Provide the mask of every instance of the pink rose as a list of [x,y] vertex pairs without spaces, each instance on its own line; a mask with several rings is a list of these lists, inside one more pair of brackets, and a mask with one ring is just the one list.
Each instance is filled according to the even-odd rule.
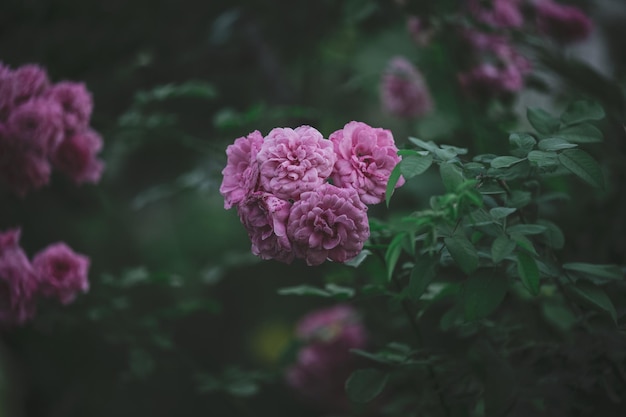
[[402,57],[395,57],[390,62],[383,75],[380,88],[382,104],[385,111],[397,117],[404,118],[409,118],[420,117],[432,111],[433,107],[433,101],[427,86],[421,74],[409,61]]
[[521,27],[523,23],[523,16],[520,9],[521,4],[521,0],[468,0],[468,7],[472,15],[479,21],[493,27],[509,28],[514,28]]
[[86,88],[84,83],[80,83],[64,81],[54,85],[46,91],[45,96],[58,103],[63,112],[64,128],[69,134],[87,129],[89,124],[89,121],[93,107],[93,103],[91,95]]
[[[337,159],[332,176],[335,185],[339,187],[348,187],[356,190],[364,204],[376,204],[382,202],[385,198],[386,189],[390,173],[401,159],[397,154],[398,150],[394,143],[393,137],[390,131],[382,128],[373,128],[366,124],[361,122],[352,121],[339,130],[330,135],[330,140],[333,144],[337,155]],[[405,181],[401,178],[396,186],[401,186]]]
[[507,93],[513,93],[521,90],[524,82],[522,72],[516,67],[512,65],[508,65],[504,67],[497,67],[492,64],[486,63],[473,68],[469,71],[459,74],[459,81],[462,87],[469,95],[478,96],[495,96]]
[[252,242],[252,253],[264,259],[274,259],[289,264],[294,258],[290,242],[287,236],[286,226],[290,211],[291,205],[288,201],[282,200],[268,193],[259,191],[254,193],[244,200],[238,207],[238,212],[242,223],[245,227]]
[[567,5],[559,4],[550,0],[540,1],[536,6],[536,23],[539,31],[559,41],[566,43],[581,41],[588,37],[592,28],[592,23],[588,16],[581,10],[576,7]]
[[74,300],[78,292],[85,292],[89,289],[88,272],[90,262],[89,257],[76,253],[64,243],[60,242],[48,246],[33,257],[33,268],[40,281],[40,290],[43,295],[49,297],[57,297],[62,304],[69,304]]
[[61,108],[56,102],[40,98],[34,98],[14,108],[9,115],[6,125],[7,133],[9,139],[14,141],[14,146],[21,148],[27,151],[32,151],[41,155],[45,155],[56,147],[63,137],[63,117]]
[[344,385],[347,378],[358,367],[358,358],[349,351],[353,349],[365,349],[367,336],[365,327],[356,311],[348,305],[343,304],[313,311],[302,318],[297,325],[297,336],[304,345],[297,354],[296,363],[287,370],[286,377],[287,383],[306,400],[328,409],[346,409],[350,406],[345,393]]
[[292,199],[297,200],[303,192],[316,189],[330,176],[336,159],[331,142],[324,139],[320,132],[309,126],[301,126],[295,129],[288,128],[275,128],[267,135],[257,156],[257,160],[260,165],[260,179],[262,187],[267,191],[282,199]]
[[19,245],[20,229],[13,229],[0,234],[0,323],[4,325],[20,325],[33,318],[36,311],[36,301],[35,296],[37,289],[38,283],[31,264],[23,250]]
[[252,193],[258,189],[259,173],[259,169],[257,161],[257,154],[263,142],[263,137],[258,130],[251,133],[246,137],[241,137],[235,140],[233,144],[228,146],[226,151],[227,155],[227,166],[222,170],[223,180],[220,188],[220,192],[225,199],[224,208],[229,210],[232,206],[236,206]]
[[9,150],[0,143],[0,178],[4,182],[17,194],[22,197],[32,190],[38,189],[47,184],[50,178],[51,168],[47,157],[30,152]]
[[295,202],[290,213],[287,226],[287,234],[291,240],[297,257],[305,259],[308,265],[318,265],[324,262],[327,258],[337,262],[345,262],[353,258],[362,250],[364,243],[369,238],[369,227],[367,215],[367,208],[361,201],[356,191],[350,188],[339,188],[326,182],[315,190],[302,193],[300,200]]
[[73,180],[76,184],[89,183],[96,183],[100,180],[104,167],[103,162],[96,158],[96,154],[102,149],[102,138],[95,131],[87,130],[82,132],[67,136],[64,139],[56,149],[51,158],[55,167]]

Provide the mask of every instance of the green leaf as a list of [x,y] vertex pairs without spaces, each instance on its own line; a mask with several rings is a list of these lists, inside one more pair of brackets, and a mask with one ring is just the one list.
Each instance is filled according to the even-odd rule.
[[491,166],[494,168],[498,169],[503,168],[507,168],[524,161],[526,159],[521,159],[516,157],[510,156],[502,156],[494,158],[491,162]]
[[600,167],[594,159],[587,153],[578,149],[571,149],[564,151],[558,155],[559,160],[563,166],[582,179],[591,185],[598,188],[604,188],[604,179]]
[[522,235],[531,235],[540,234],[546,231],[546,227],[541,225],[535,224],[517,224],[507,228],[507,232],[511,234]]
[[387,249],[385,256],[385,262],[387,267],[388,279],[391,280],[395,267],[403,249],[402,245],[404,240],[407,235],[406,233],[401,233],[394,236]]
[[465,319],[468,321],[478,320],[487,316],[497,308],[505,297],[508,287],[508,283],[507,279],[504,275],[485,271],[482,271],[472,276],[463,283],[463,299]]
[[578,143],[597,143],[603,141],[603,134],[598,128],[588,123],[583,123],[578,125],[565,127],[555,135],[568,141]]
[[599,120],[605,118],[605,113],[602,107],[597,102],[588,100],[579,100],[569,104],[566,110],[561,116],[561,120],[564,124],[569,125],[576,124],[590,120]]
[[458,234],[444,239],[445,244],[450,254],[461,270],[467,274],[471,273],[479,266],[479,260],[477,251],[473,244],[463,234]]
[[531,202],[532,198],[531,193],[527,191],[517,190],[512,190],[510,197],[507,198],[507,205],[517,208],[521,208],[527,205]]
[[440,168],[440,173],[442,180],[443,184],[447,191],[452,192],[456,191],[460,184],[462,184],[465,180],[461,168],[456,165],[452,163],[441,163]]
[[530,123],[539,133],[546,134],[550,134],[556,131],[560,124],[559,120],[553,117],[548,113],[542,109],[535,107],[528,107],[527,112],[527,118]]
[[356,268],[359,267],[362,263],[368,256],[372,254],[372,252],[366,249],[363,249],[357,256],[343,263],[346,265],[349,266]]
[[532,295],[539,295],[540,279],[539,270],[537,264],[532,256],[523,252],[517,253],[517,267],[518,273],[523,283]]
[[603,289],[587,281],[580,280],[576,284],[567,287],[570,292],[574,295],[581,304],[586,305],[599,311],[609,314],[613,321],[617,322],[617,313],[611,300]]
[[537,253],[532,242],[526,236],[519,234],[511,234],[511,239],[516,242],[518,246],[535,255],[537,255]]
[[400,170],[402,175],[405,179],[409,179],[413,177],[421,174],[425,172],[431,165],[433,161],[432,155],[428,154],[427,156],[415,155],[404,157],[400,163]]
[[389,207],[390,200],[394,192],[396,186],[400,178],[401,174],[401,168],[399,163],[394,168],[390,174],[387,185],[386,190],[386,195],[385,199],[387,207]]
[[367,369],[360,369],[352,373],[346,382],[345,387],[349,399],[358,403],[366,403],[377,397],[384,389],[388,380],[388,374],[377,369],[369,368]]
[[498,220],[506,217],[511,214],[517,210],[516,208],[502,207],[495,207],[490,210],[489,213],[490,214],[492,218]]
[[534,137],[529,134],[525,133],[512,133],[509,137],[509,142],[511,146],[511,151],[512,155],[523,158],[532,150],[537,142]]
[[409,296],[412,300],[417,301],[425,291],[428,286],[433,280],[435,278],[437,262],[435,258],[426,255],[420,257],[417,259],[411,272],[409,283],[407,290]]
[[606,264],[575,263],[566,263],[562,267],[567,270],[579,272],[611,280],[621,280],[625,278],[624,273],[620,267],[616,265]]
[[353,297],[356,291],[352,288],[337,285],[332,283],[325,284],[325,289],[333,296],[338,299],[342,299],[343,300],[348,299]]
[[288,287],[279,289],[278,292],[279,295],[306,295],[326,297],[330,297],[331,293],[327,291],[323,290],[319,288],[307,285],[299,285],[301,286]]
[[496,238],[493,242],[491,249],[491,253],[493,261],[497,264],[513,252],[517,245],[515,241],[512,240],[508,237],[503,235]]
[[538,149],[545,151],[555,151],[574,148],[578,146],[578,145],[571,143],[564,139],[557,137],[549,138],[541,140],[538,144]]
[[545,220],[541,219],[537,221],[542,226],[546,227],[546,231],[544,233],[544,239],[546,244],[550,247],[556,249],[562,249],[565,243],[565,239],[563,233],[559,227],[552,222]]
[[436,152],[441,149],[433,142],[432,141],[428,142],[423,141],[417,138],[411,137],[409,137],[409,140],[417,146],[432,153],[436,153]]
[[577,320],[575,315],[570,309],[563,305],[552,302],[542,303],[542,311],[545,317],[551,324],[565,332],[569,331],[573,327]]
[[550,152],[534,150],[529,153],[527,157],[530,162],[539,167],[543,167],[558,166],[558,155],[554,152]]

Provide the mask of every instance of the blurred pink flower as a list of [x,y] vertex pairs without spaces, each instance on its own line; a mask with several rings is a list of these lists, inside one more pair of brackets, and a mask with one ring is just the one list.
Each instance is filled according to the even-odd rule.
[[[333,143],[337,158],[332,175],[333,183],[339,187],[348,187],[357,191],[361,200],[366,204],[376,204],[384,201],[388,181],[391,172],[396,165],[400,161],[392,134],[389,130],[378,128],[373,128],[362,122],[352,121],[345,125],[343,129],[338,130],[330,135],[329,139]],[[396,186],[401,186],[405,181],[401,178]]]
[[65,131],[69,134],[87,129],[93,108],[93,103],[91,95],[86,88],[84,83],[80,83],[64,81],[57,83],[48,89],[45,94],[46,97],[58,103],[63,112],[63,118]]
[[77,184],[87,183],[96,183],[100,180],[104,167],[103,162],[96,158],[96,154],[102,149],[102,138],[95,131],[87,130],[65,137],[64,139],[56,149],[51,158],[54,166],[66,175]]
[[592,29],[592,23],[589,17],[581,10],[574,6],[560,4],[549,0],[540,1],[535,5],[537,27],[540,32],[564,43],[570,43],[580,41],[586,39],[589,35]]
[[298,322],[296,332],[297,336],[304,344],[297,356],[296,363],[287,369],[286,376],[287,383],[305,399],[323,408],[330,409],[346,409],[349,403],[345,394],[344,385],[347,378],[357,368],[358,360],[349,350],[354,349],[362,349],[366,347],[367,339],[367,332],[358,314],[351,306],[344,304],[315,310],[305,316]]
[[7,121],[6,126],[8,138],[12,141],[14,141],[13,146],[20,149],[25,152],[35,152],[41,156],[45,156],[57,146],[63,137],[63,121],[61,108],[56,102],[40,98],[34,98],[12,109]]
[[407,30],[411,38],[417,45],[422,47],[426,46],[430,43],[433,36],[434,32],[433,28],[428,25],[425,21],[416,16],[410,16],[407,20]]
[[41,293],[45,296],[58,298],[62,304],[69,304],[74,300],[78,292],[87,292],[89,287],[88,277],[88,273],[90,261],[88,257],[75,252],[64,243],[60,242],[50,245],[34,256],[33,261],[33,269],[39,280]]
[[263,142],[263,135],[257,130],[247,136],[236,139],[234,143],[228,146],[226,150],[227,158],[227,166],[222,170],[223,180],[220,188],[220,192],[225,199],[224,208],[229,210],[232,206],[236,206],[252,193],[258,189],[259,175],[259,167],[257,161],[257,155]]
[[433,102],[430,93],[421,73],[406,59],[402,57],[395,57],[389,63],[382,77],[380,88],[381,99],[384,110],[397,117],[404,118],[415,118],[423,116],[433,110]]
[[523,75],[519,69],[513,65],[509,65],[502,67],[498,67],[492,64],[484,63],[466,72],[460,73],[458,77],[462,88],[470,95],[477,96],[496,96],[505,93],[511,93],[519,91],[523,88]]
[[34,64],[28,64],[19,67],[13,71],[11,75],[12,89],[12,97],[13,105],[18,105],[27,101],[32,98],[40,96],[51,85],[45,69],[38,65]]
[[40,188],[48,183],[50,179],[51,167],[47,157],[36,153],[17,150],[10,146],[8,147],[2,143],[2,138],[0,138],[0,178],[14,192],[22,197],[29,192]]
[[474,18],[480,22],[493,27],[506,28],[517,28],[522,26],[524,19],[520,7],[523,0],[467,0],[467,5]]
[[260,176],[261,184],[265,190],[282,199],[298,199],[303,192],[318,189],[330,175],[336,159],[331,142],[323,138],[322,134],[314,128],[309,126],[301,126],[295,129],[288,128],[274,128],[266,137],[257,156],[257,160],[260,165]]
[[282,200],[268,193],[259,191],[252,194],[239,204],[238,211],[241,221],[247,231],[252,244],[252,253],[264,259],[275,259],[282,262],[289,263],[293,260],[294,255],[291,249],[291,244],[287,236],[286,227],[291,205],[288,201]]
[[304,258],[309,266],[321,264],[327,259],[337,262],[345,262],[353,258],[362,250],[364,243],[369,238],[369,227],[367,215],[367,208],[360,200],[356,191],[350,188],[339,188],[326,182],[315,190],[302,193],[300,200],[295,202],[291,210],[287,226],[287,233],[292,242],[297,257]]
[[35,296],[38,285],[37,278],[29,261],[23,249],[19,245],[20,229],[12,229],[0,234],[0,324],[7,325],[20,325],[33,318],[36,311],[36,301]]

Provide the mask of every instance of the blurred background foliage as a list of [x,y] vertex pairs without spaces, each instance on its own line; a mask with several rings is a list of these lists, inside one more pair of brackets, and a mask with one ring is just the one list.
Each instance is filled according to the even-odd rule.
[[[320,302],[314,298],[278,296],[276,289],[300,284],[349,283],[381,275],[374,265],[362,270],[333,265],[314,268],[260,261],[250,254],[249,240],[234,211],[225,211],[218,190],[226,158],[224,150],[234,139],[257,129],[266,134],[272,127],[311,124],[326,136],[353,119],[392,130],[400,148],[407,144],[408,135],[470,148],[471,152],[497,152],[507,147],[507,132],[521,126],[527,104],[561,110],[571,98],[590,97],[602,103],[608,116],[602,127],[607,139],[591,151],[602,164],[608,182],[605,190],[577,192],[580,182],[556,179],[553,188],[575,196],[552,214],[565,233],[564,259],[603,263],[623,263],[626,257],[626,228],[624,98],[626,47],[622,31],[626,13],[620,1],[580,2],[597,22],[592,40],[564,51],[522,38],[536,65],[528,88],[519,97],[485,102],[466,98],[455,83],[456,61],[465,52],[450,39],[418,49],[406,32],[406,17],[413,13],[445,15],[457,2],[358,0],[197,1],[97,0],[3,0],[0,6],[0,59],[11,67],[33,62],[46,66],[52,80],[84,80],[96,101],[92,124],[104,136],[106,171],[100,185],[76,187],[60,176],[50,186],[21,199],[2,188],[1,229],[21,225],[23,244],[28,253],[59,239],[91,257],[91,291],[66,309],[41,306],[41,315],[29,326],[4,332],[0,349],[0,416],[189,416],[204,412],[213,415],[319,415],[317,410],[302,405],[284,386],[279,371],[289,356],[294,320]],[[379,100],[380,77],[388,61],[395,55],[405,55],[422,70],[434,99],[436,111],[418,122],[400,120],[382,112]],[[426,174],[396,192],[390,210],[374,207],[370,215],[383,220],[425,205],[430,195],[443,190],[435,174]],[[379,316],[366,317],[372,325],[384,324],[384,304]]]

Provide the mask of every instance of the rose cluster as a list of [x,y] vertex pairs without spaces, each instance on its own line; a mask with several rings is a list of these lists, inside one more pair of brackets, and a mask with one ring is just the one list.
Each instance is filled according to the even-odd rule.
[[[318,265],[329,259],[336,262],[345,262],[353,258],[360,252],[369,236],[367,204],[377,204],[384,200],[387,183],[391,172],[400,159],[391,132],[385,129],[371,127],[365,123],[352,121],[326,139],[314,127],[302,126],[295,128],[274,128],[265,138],[258,130],[238,139],[226,148],[227,164],[222,173],[224,178],[219,190],[225,200],[225,209],[236,207],[241,221],[247,230],[252,243],[252,252],[263,259],[275,259],[289,264],[296,258],[304,259],[308,265]],[[397,185],[404,183],[401,178]]]
[[20,229],[11,229],[0,234],[0,326],[22,325],[35,316],[38,296],[51,297],[58,299],[62,304],[69,304],[74,300],[78,292],[87,292],[89,285],[88,280],[89,258],[75,252],[65,244],[60,242],[50,245],[35,255],[31,262],[19,243],[20,235]]
[[83,83],[64,81],[52,84],[49,79],[45,70],[37,65],[24,65],[13,70],[0,62],[0,179],[17,194],[22,196],[49,183],[52,167],[66,175],[77,184],[89,182],[94,183],[99,182],[104,164],[95,157],[102,147],[102,138],[89,127],[93,104],[91,96]]
[[409,61],[403,57],[399,56],[393,58],[389,63],[383,75],[381,85],[381,97],[384,110],[393,115],[400,118],[418,118],[430,113],[433,109],[433,101],[430,92],[420,71]]
[[347,408],[348,401],[345,394],[344,385],[347,378],[358,366],[357,357],[349,351],[353,349],[365,349],[367,342],[367,332],[357,312],[350,306],[345,303],[313,311],[303,317],[297,324],[296,333],[298,340],[302,345],[297,354],[295,363],[286,370],[286,378],[287,384],[306,400],[333,409]]

